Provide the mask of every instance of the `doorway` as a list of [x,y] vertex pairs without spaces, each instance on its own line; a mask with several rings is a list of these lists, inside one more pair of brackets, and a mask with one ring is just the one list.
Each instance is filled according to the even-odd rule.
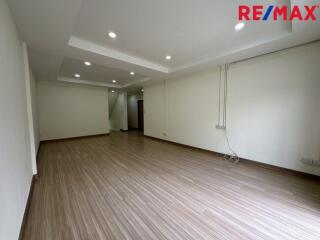
[[143,100],[138,100],[138,131],[142,131],[143,133],[144,129],[144,113],[143,104]]

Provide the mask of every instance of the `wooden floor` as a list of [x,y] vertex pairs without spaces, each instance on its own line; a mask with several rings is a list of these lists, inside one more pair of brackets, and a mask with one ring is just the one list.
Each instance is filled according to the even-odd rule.
[[102,240],[109,239],[116,240],[129,239],[142,240],[163,239],[195,240],[214,239],[255,239],[320,239],[320,181],[294,176],[244,163],[234,164],[221,159],[213,154],[174,145],[147,138],[134,133],[113,133],[109,136],[48,143],[42,145],[39,155],[39,165],[40,177],[35,186],[26,226],[24,240],[57,240],[63,239]]

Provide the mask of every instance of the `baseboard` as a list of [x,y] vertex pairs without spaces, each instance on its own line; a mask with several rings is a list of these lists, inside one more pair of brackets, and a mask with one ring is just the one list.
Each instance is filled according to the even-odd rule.
[[28,218],[28,214],[30,209],[32,197],[34,188],[35,182],[38,178],[38,176],[37,175],[33,175],[29,192],[27,200],[26,207],[24,213],[22,222],[20,230],[19,237],[18,239],[21,240],[23,239],[25,231],[27,218]]
[[83,136],[73,137],[67,138],[63,138],[47,140],[43,140],[39,143],[41,144],[42,143],[59,142],[74,140],[84,139],[89,138],[98,137],[107,136],[111,134],[109,133],[104,133],[102,134],[89,135]]
[[128,132],[130,130],[126,130],[120,129],[121,132]]
[[[303,172],[285,168],[256,161],[242,158],[240,158],[240,163],[238,164],[243,164],[257,166],[261,168],[263,168],[288,174],[300,177],[312,179],[320,180],[320,176],[315,175]],[[168,140],[158,138],[150,136],[144,135],[144,137],[159,141],[165,142],[168,143],[187,148],[203,152],[205,152],[217,155],[217,156],[222,157],[226,155],[224,154],[213,151],[200,148],[188,145],[175,142]]]

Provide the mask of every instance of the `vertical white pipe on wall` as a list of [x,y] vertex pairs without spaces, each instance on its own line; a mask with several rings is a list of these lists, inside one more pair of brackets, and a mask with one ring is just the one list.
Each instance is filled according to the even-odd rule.
[[225,71],[224,78],[224,121],[223,126],[225,130],[227,127],[227,107],[228,91],[228,75],[229,65],[224,65],[224,73]]
[[24,67],[25,72],[26,92],[26,100],[27,106],[28,124],[29,132],[30,144],[29,148],[30,147],[32,166],[32,170],[34,175],[37,174],[36,154],[36,148],[34,130],[34,123],[32,107],[31,90],[31,85],[30,80],[31,82],[30,75],[30,69],[28,55],[28,51],[26,43],[24,41],[23,45],[23,49]]
[[222,66],[220,66],[219,69],[220,76],[219,81],[219,90],[218,99],[219,97],[218,104],[219,104],[218,109],[218,123],[217,127],[221,126],[221,92],[222,76]]
[[227,74],[227,70],[225,65],[221,66],[220,65],[220,70],[219,89],[219,95],[218,93],[219,98],[219,102],[218,111],[219,111],[218,116],[218,120],[217,129],[225,129],[226,125],[226,103],[227,97],[226,99],[227,89],[227,79],[226,81]]
[[168,137],[168,104],[167,106],[168,102],[167,99],[168,97],[168,93],[167,80],[164,80],[164,102],[165,100],[164,105],[164,114],[165,112],[164,117],[165,118],[164,125],[165,125],[164,128],[165,129],[163,135],[165,136],[163,137]]

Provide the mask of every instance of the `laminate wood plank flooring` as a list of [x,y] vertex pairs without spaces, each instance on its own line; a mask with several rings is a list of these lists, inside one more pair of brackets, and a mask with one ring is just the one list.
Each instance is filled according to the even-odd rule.
[[184,240],[233,239],[237,240],[248,239],[260,240],[265,239],[320,239],[320,182],[315,179],[296,176],[242,162],[238,164],[231,163],[214,154],[147,138],[136,132],[123,133],[117,132],[107,136],[48,143],[42,144],[39,154],[39,166],[40,178],[35,184],[25,230],[24,240],[157,240]]

